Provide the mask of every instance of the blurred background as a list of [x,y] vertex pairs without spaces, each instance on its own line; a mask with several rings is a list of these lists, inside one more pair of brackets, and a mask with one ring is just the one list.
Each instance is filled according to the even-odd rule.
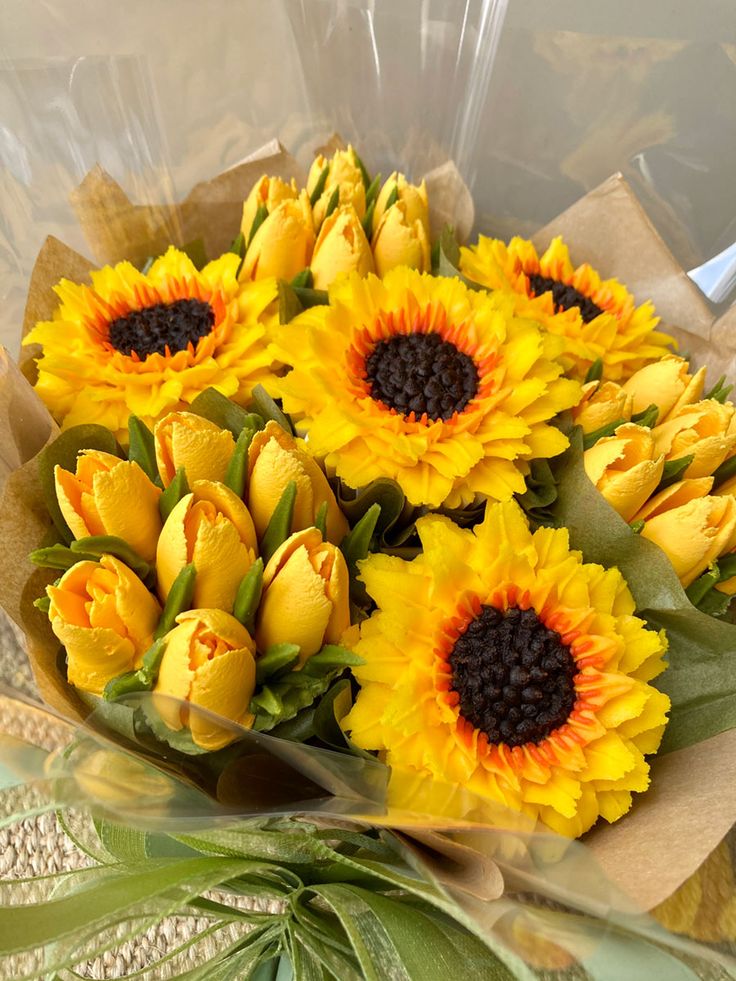
[[[275,135],[307,166],[315,147],[334,131],[356,144],[373,172],[399,168],[414,176],[452,158],[475,196],[476,229],[504,236],[532,232],[615,171],[623,171],[681,264],[689,270],[726,251],[736,240],[736,10],[731,0],[592,3],[588,0],[369,0],[129,0],[125,4],[97,0],[2,0],[0,19],[0,340],[16,354],[28,277],[42,240],[51,232],[84,253],[86,248],[68,198],[90,168],[100,162],[136,202],[176,202],[196,183],[234,165]],[[722,305],[728,302],[735,257],[729,252],[698,280]]]

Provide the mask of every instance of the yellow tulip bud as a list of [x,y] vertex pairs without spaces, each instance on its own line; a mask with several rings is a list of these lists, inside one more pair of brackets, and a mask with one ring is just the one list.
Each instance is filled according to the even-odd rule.
[[707,496],[711,490],[713,482],[712,476],[702,478],[692,478],[673,483],[649,499],[641,509],[634,515],[634,520],[645,520],[651,517],[682,506],[695,499]]
[[193,413],[183,412],[174,412],[167,415],[156,424],[154,431],[155,448],[158,470],[165,487],[175,478],[178,468],[184,468],[189,483],[202,479],[216,481],[223,481],[235,447],[235,442],[230,431],[221,429],[216,424]]
[[272,276],[290,280],[310,264],[315,239],[313,218],[308,196],[303,190],[297,199],[287,199],[280,202],[258,228],[246,252],[240,276],[240,280],[257,280]]
[[314,160],[309,172],[307,184],[307,192],[311,197],[326,166],[329,170],[322,192],[313,207],[315,228],[319,228],[326,216],[326,210],[336,187],[340,189],[338,203],[341,206],[351,205],[361,221],[366,211],[365,188],[361,171],[357,164],[354,149],[350,146],[345,150],[337,150],[329,160],[320,154]]
[[270,177],[264,174],[253,186],[243,206],[243,211],[240,230],[247,244],[249,239],[252,226],[258,210],[265,206],[269,214],[283,201],[298,199],[298,190],[294,178],[288,183],[278,177]]
[[573,411],[574,421],[582,427],[585,434],[593,433],[622,420],[631,421],[633,399],[615,382],[592,382],[584,385],[582,399]]
[[161,491],[152,482],[137,463],[123,460],[111,454],[96,450],[82,450],[78,456],[75,475],[56,465],[54,472],[57,498],[62,514],[76,539],[94,535],[110,535],[122,538],[147,561],[151,561],[155,554],[156,542],[161,529],[158,501]]
[[68,682],[84,691],[101,694],[108,682],[119,675],[139,667],[143,655],[151,644],[161,613],[160,605],[140,580],[123,562],[110,555],[103,555],[99,562],[87,561],[79,562],[64,573],[57,585],[46,587],[50,601],[49,616],[53,632],[67,650]]
[[361,223],[354,209],[350,205],[339,208],[325,219],[317,238],[311,263],[314,289],[326,289],[339,274],[355,272],[363,276],[374,271],[374,264],[372,252]]
[[427,189],[425,180],[418,186],[410,183],[402,173],[393,172],[384,184],[377,198],[373,216],[373,231],[376,231],[386,210],[389,199],[395,190],[398,196],[397,200],[405,205],[407,222],[411,225],[420,220],[424,228],[427,240],[430,240],[430,228]]
[[405,265],[423,272],[429,272],[431,268],[431,250],[429,238],[422,221],[418,219],[411,221],[408,217],[406,203],[397,200],[383,215],[373,235],[372,246],[377,274],[382,277],[391,269],[400,265]]
[[608,502],[626,521],[630,521],[657,486],[662,476],[664,461],[662,456],[655,456],[654,442],[649,429],[628,423],[618,427],[614,435],[602,438],[584,454],[584,467],[589,478]]
[[332,543],[324,542],[318,529],[310,528],[291,535],[272,556],[264,571],[262,596],[257,618],[256,639],[258,650],[264,652],[273,644],[285,642],[300,646],[300,664],[319,651],[325,643],[337,643],[350,626],[348,569],[342,554]]
[[683,586],[687,587],[720,555],[732,549],[736,543],[736,499],[729,496],[706,496],[691,500],[685,504],[656,515],[646,521],[641,535],[659,546],[670,560]]
[[236,736],[231,730],[218,724],[198,709],[217,714],[244,726],[252,722],[247,710],[255,687],[255,646],[247,630],[232,615],[216,609],[196,609],[179,614],[176,625],[165,637],[165,648],[153,696],[156,709],[167,726],[176,732],[188,725],[193,741],[201,748],[210,751],[219,749],[231,742]]
[[722,404],[715,400],[709,399],[690,405],[685,405],[670,414],[667,421],[652,430],[657,452],[664,454],[667,461],[680,459],[692,454],[694,459],[684,472],[683,477],[701,477],[711,475],[736,447],[736,419],[734,415],[734,406],[730,403]]
[[657,422],[662,423],[684,406],[698,401],[702,395],[705,379],[705,368],[701,368],[696,374],[691,376],[688,370],[688,361],[677,356],[670,355],[648,365],[634,373],[623,385],[623,389],[633,399],[633,415],[643,411],[653,404],[659,408]]
[[249,449],[249,474],[247,494],[247,503],[259,540],[263,536],[276,506],[288,483],[294,480],[297,490],[291,533],[314,526],[319,510],[326,501],[327,507],[326,524],[327,540],[338,545],[349,530],[349,526],[339,507],[325,475],[320,466],[309,453],[304,442],[289,435],[276,423],[271,421],[254,436]]
[[217,608],[231,612],[239,583],[257,556],[257,543],[253,522],[247,508],[240,498],[224,484],[206,480],[193,482],[191,493],[184,496],[171,511],[159,538],[156,556],[158,587],[161,598],[165,600],[178,573],[189,563],[193,563],[196,571],[193,601],[194,607]]

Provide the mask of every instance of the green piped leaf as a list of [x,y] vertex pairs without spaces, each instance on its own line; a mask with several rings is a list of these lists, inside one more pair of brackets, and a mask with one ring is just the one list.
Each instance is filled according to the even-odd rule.
[[600,381],[602,379],[603,369],[603,360],[599,357],[592,363],[586,374],[584,382],[586,384],[596,381]]
[[265,205],[260,205],[257,210],[252,223],[248,237],[247,244],[247,248],[251,244],[256,233],[268,216],[269,212]]
[[323,540],[327,541],[327,519],[328,505],[327,501],[323,501],[318,510],[315,520],[315,526],[321,533]]
[[228,251],[238,256],[242,259],[244,258],[246,247],[245,236],[240,231],[233,241]]
[[703,396],[703,399],[712,399],[721,403],[725,402],[733,388],[733,384],[726,384],[726,376],[722,375],[717,382],[709,392]]
[[682,479],[684,473],[690,465],[694,458],[693,453],[675,460],[667,461],[664,466],[663,474],[657,489],[659,491]]
[[224,483],[239,497],[243,497],[245,490],[248,468],[248,450],[257,429],[245,427],[238,436],[235,448],[227,467]]
[[617,428],[626,422],[625,418],[620,418],[584,436],[584,449],[590,449],[600,439],[614,434]]
[[233,608],[233,615],[248,631],[252,635],[254,631],[256,613],[259,605],[262,592],[264,561],[260,556],[254,562],[244,576],[239,585],[235,598]]
[[295,288],[312,288],[313,284],[313,275],[310,267],[306,267],[293,278],[290,285]]
[[151,585],[154,577],[155,571],[127,542],[117,536],[101,535],[86,537],[73,542],[70,546],[73,552],[99,557],[105,554],[112,555],[124,562],[138,577],[148,585]]
[[32,563],[41,567],[63,570],[67,570],[77,563],[83,561],[98,561],[99,556],[91,553],[81,553],[58,543],[57,545],[37,549],[29,554],[29,559]]
[[130,415],[128,422],[129,443],[128,456],[129,460],[138,464],[153,483],[160,487],[161,483],[156,457],[153,432],[135,415]]
[[244,428],[256,430],[263,428],[263,420],[223,395],[212,387],[206,389],[197,396],[190,405],[189,411],[209,420],[225,430],[229,430],[236,440]]
[[[291,435],[295,433],[289,418],[271,397],[263,386],[259,384],[255,386],[252,392],[252,401],[257,413],[262,420],[268,420],[277,422],[281,428]],[[263,428],[262,424],[259,428]]]
[[329,173],[329,165],[325,165],[321,172],[319,177],[310,195],[310,203],[313,208],[320,198],[325,188]]
[[304,310],[293,285],[282,279],[281,278],[278,282],[279,320],[280,325],[287,325]]
[[727,480],[736,475],[736,455],[726,460],[714,471],[713,477],[714,479],[714,488],[718,487]]
[[370,243],[372,236],[373,229],[372,228],[375,211],[375,207],[376,203],[374,198],[367,207],[365,214],[362,220],[362,226],[368,242]]
[[183,497],[190,493],[190,490],[184,468],[178,468],[175,476],[167,488],[165,488],[159,498],[159,511],[163,522],[165,523],[173,509]]
[[375,176],[371,182],[366,188],[366,192],[365,196],[366,202],[366,209],[370,208],[374,203],[378,196],[381,185],[381,175],[380,173]]
[[357,575],[357,563],[368,555],[371,543],[381,512],[381,506],[373,502],[357,523],[343,539],[340,545],[341,550],[348,566],[351,576]]
[[261,685],[272,680],[289,671],[298,663],[300,650],[299,646],[291,643],[279,643],[270,646],[262,656],[258,658],[256,665],[256,685]]
[[327,291],[303,287],[293,287],[295,293],[304,310],[314,306],[328,305],[329,301],[329,295]]
[[331,215],[336,209],[339,203],[339,195],[340,191],[339,186],[335,186],[328,202],[325,213],[325,219]]
[[659,414],[659,409],[657,405],[652,403],[644,410],[632,416],[631,422],[643,427],[652,428],[656,425]]
[[154,639],[159,639],[175,626],[176,617],[181,613],[191,609],[196,579],[196,570],[194,564],[190,563],[182,568],[175,578],[169,591],[159,623],[154,633]]
[[260,544],[261,555],[266,564],[275,552],[287,539],[290,535],[297,492],[296,482],[292,480],[286,486],[277,505],[273,512]]

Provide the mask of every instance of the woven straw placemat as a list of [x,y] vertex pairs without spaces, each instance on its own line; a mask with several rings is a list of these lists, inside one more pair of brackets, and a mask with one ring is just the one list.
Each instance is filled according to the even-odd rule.
[[[212,922],[204,918],[171,916],[133,942],[127,941],[96,958],[82,962],[74,968],[83,977],[93,979],[125,978],[132,972],[146,970],[145,978],[163,981],[172,974],[192,967],[211,956],[213,946],[231,942],[246,928],[230,925],[192,945],[181,959],[165,966],[156,964],[169,950],[199,935]],[[0,831],[0,879],[23,879],[92,865],[91,860],[75,846],[63,830],[52,812],[16,823]],[[0,731],[49,750],[63,746],[69,739],[69,728],[62,722],[56,723],[47,714],[34,711],[33,706],[0,697]],[[30,668],[14,627],[0,613],[0,680],[28,698],[38,699]],[[37,795],[32,787],[15,787],[2,793],[3,812],[11,814],[32,806]],[[24,976],[37,961],[33,956],[23,955],[4,962],[0,968],[0,977],[15,978]],[[254,908],[267,909],[262,904],[217,893],[207,894],[218,900]],[[28,901],[37,900],[29,884]]]

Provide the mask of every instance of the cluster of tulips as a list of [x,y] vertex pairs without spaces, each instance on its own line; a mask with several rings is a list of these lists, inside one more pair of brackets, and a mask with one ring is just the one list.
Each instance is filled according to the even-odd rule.
[[[69,551],[78,558],[47,591],[47,607],[52,629],[66,650],[69,682],[81,691],[115,697],[132,681],[132,689],[152,687],[155,708],[171,731],[188,726],[195,744],[206,750],[218,749],[234,737],[189,707],[209,710],[246,727],[253,723],[252,703],[259,661],[272,650],[294,652],[297,671],[328,645],[338,644],[350,628],[349,573],[339,546],[349,529],[323,471],[296,439],[275,421],[257,422],[238,436],[193,412],[174,412],[161,419],[152,433],[156,473],[150,476],[137,461],[90,448],[78,453],[75,473],[57,466],[54,473],[58,506],[75,539]],[[84,554],[87,542],[97,543],[96,554]]]
[[427,193],[424,181],[418,186],[409,183],[404,175],[393,172],[381,187],[380,174],[371,182],[360,159],[352,147],[335,152],[330,160],[319,154],[311,166],[306,188],[299,189],[294,179],[287,183],[280,178],[265,175],[256,182],[244,203],[241,230],[246,251],[240,278],[253,280],[272,276],[289,281],[310,268],[313,288],[326,289],[338,274],[354,272],[364,275],[374,272],[381,276],[400,264],[427,273],[431,268],[430,228]]
[[[573,414],[586,435],[585,470],[592,482],[618,513],[646,538],[657,544],[667,554],[683,586],[689,587],[719,559],[736,551],[736,420],[734,404],[725,400],[729,390],[720,383],[704,397],[705,367],[691,375],[686,360],[673,355],[640,369],[623,384],[607,381],[586,384],[583,398]],[[736,591],[736,577],[715,575],[715,589],[728,595]]]

